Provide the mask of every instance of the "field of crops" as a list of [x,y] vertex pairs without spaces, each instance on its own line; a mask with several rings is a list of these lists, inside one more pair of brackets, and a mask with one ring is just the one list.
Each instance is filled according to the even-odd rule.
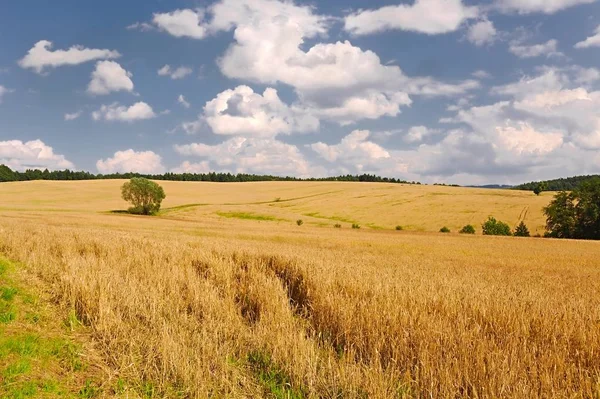
[[[160,216],[142,217],[110,212],[127,208],[118,193],[122,181],[4,183],[0,187],[0,257],[13,265],[14,284],[47,302],[58,319],[65,320],[64,335],[71,335],[91,351],[87,380],[80,380],[90,397],[269,397],[292,398],[315,397],[592,397],[600,395],[600,246],[594,242],[529,238],[480,236],[481,224],[490,214],[514,226],[523,219],[533,232],[543,233],[543,207],[550,201],[551,193],[538,197],[529,192],[382,184],[284,182],[229,184],[161,182],[167,194]],[[445,225],[454,232],[469,222],[477,227],[478,236],[436,233]],[[0,396],[22,383],[36,381],[24,372],[7,386],[0,379]],[[19,317],[8,317],[0,325],[0,333],[14,333]],[[0,368],[14,368],[10,356],[4,358],[0,339]],[[82,388],[74,388],[74,396],[82,397]],[[30,371],[42,367],[32,360]],[[40,381],[36,393],[44,391]]]

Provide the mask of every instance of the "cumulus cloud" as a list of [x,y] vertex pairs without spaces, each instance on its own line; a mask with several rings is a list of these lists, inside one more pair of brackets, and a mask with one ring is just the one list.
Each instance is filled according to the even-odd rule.
[[493,43],[496,37],[497,32],[492,22],[486,19],[484,19],[470,26],[467,33],[466,37],[468,41],[478,46],[487,45]]
[[166,169],[162,164],[162,157],[152,151],[143,151],[137,152],[132,149],[129,149],[124,151],[117,151],[112,158],[102,159],[98,160],[96,164],[97,169],[101,174],[122,173],[127,173],[132,172],[146,174],[159,174],[164,173]]
[[495,7],[501,11],[506,12],[513,12],[522,14],[539,13],[552,14],[567,8],[579,5],[592,3],[597,0],[496,0]]
[[477,70],[472,73],[472,76],[479,79],[488,79],[492,77],[493,76],[489,73],[483,70]]
[[172,69],[170,65],[165,65],[157,71],[158,75],[163,76],[170,76],[172,80],[182,79],[191,74],[193,71],[191,68],[183,66],[173,69]]
[[320,176],[324,175],[324,170],[312,167],[296,146],[284,143],[273,139],[234,137],[220,144],[214,145],[208,145],[201,143],[196,143],[174,146],[175,151],[182,155],[201,157],[217,165],[219,170],[227,170],[234,173],[248,173],[284,175],[290,175],[299,177]]
[[40,74],[47,68],[54,68],[65,65],[76,65],[95,60],[102,59],[112,59],[120,57],[120,53],[114,50],[102,49],[91,49],[78,45],[73,46],[67,50],[58,50],[52,51],[52,42],[45,40],[41,40],[36,43],[33,48],[30,49],[25,57],[19,60],[18,64],[23,68],[29,68]]
[[210,164],[208,161],[204,161],[196,163],[192,163],[188,161],[183,161],[178,167],[171,169],[171,172],[176,173],[198,173],[196,174],[204,173],[208,173],[212,170],[210,168]]
[[152,107],[144,102],[138,102],[129,107],[119,105],[117,102],[109,105],[102,105],[100,109],[92,113],[92,118],[95,120],[118,121],[133,122],[133,121],[149,119],[156,117]]
[[77,119],[82,115],[82,111],[76,111],[78,112],[70,113],[65,113],[64,116],[64,120],[67,121],[71,121]]
[[203,25],[204,13],[202,10],[197,10],[183,9],[165,13],[156,13],[153,17],[153,23],[160,29],[176,37],[186,37],[196,39],[201,39],[205,37],[207,33],[207,28]]
[[404,141],[410,143],[418,143],[423,142],[427,138],[431,136],[439,133],[439,130],[435,129],[431,129],[425,126],[414,126],[409,129],[407,133],[404,137]]
[[456,31],[466,20],[479,16],[477,7],[466,6],[461,0],[416,0],[411,4],[406,4],[387,6],[374,10],[361,10],[345,17],[345,30],[355,35],[364,35],[392,29],[396,29],[433,35]]
[[180,94],[182,95],[179,95],[178,100],[177,100],[179,104],[180,104],[185,108],[190,108],[191,104],[185,99],[184,95]]
[[370,134],[369,130],[355,130],[345,137],[337,144],[327,144],[322,142],[318,142],[310,145],[310,148],[322,158],[329,162],[337,164],[338,169],[338,173],[382,173],[395,176],[407,171],[407,165],[402,162],[381,146],[369,140]]
[[249,86],[239,86],[232,90],[227,90],[217,95],[215,99],[208,102],[204,108],[204,115],[207,122],[215,134],[260,137],[273,137],[279,134],[289,134],[295,132],[306,132],[318,130],[319,121],[302,110],[291,107],[281,101],[276,90],[268,87],[263,94],[255,93]]
[[563,56],[563,54],[556,49],[558,44],[557,40],[552,39],[544,43],[532,45],[525,45],[518,41],[513,41],[510,43],[509,50],[510,52],[520,58],[531,58],[538,57],[543,55],[547,57],[556,56]]
[[[234,42],[217,62],[222,73],[229,78],[269,85],[281,83],[291,86],[298,96],[297,106],[314,110],[316,116],[343,124],[348,124],[364,119],[374,119],[384,116],[394,116],[411,103],[410,95],[449,96],[460,94],[478,87],[478,82],[470,80],[453,83],[444,83],[428,77],[409,78],[396,65],[384,65],[375,53],[358,48],[348,41],[332,43],[318,43],[306,49],[302,45],[309,39],[315,40],[327,34],[331,18],[316,14],[314,8],[276,0],[220,0],[204,11],[185,10],[187,16],[195,15],[191,24],[202,28],[202,34],[188,35],[198,38],[224,31],[234,30]],[[177,16],[184,10],[177,10]]]
[[575,48],[580,49],[592,47],[600,47],[600,26],[598,26],[595,31],[593,35],[588,37],[583,41],[576,43]]
[[47,169],[51,170],[66,169],[74,169],[73,163],[67,160],[64,155],[55,154],[53,148],[47,145],[42,140],[36,140],[25,142],[18,140],[11,140],[7,141],[0,141],[0,164],[4,164],[12,169],[23,171],[27,169]]
[[95,95],[105,95],[112,92],[121,91],[133,92],[134,85],[131,79],[133,75],[120,66],[121,65],[113,61],[99,61],[96,65],[95,69],[92,73],[90,82],[87,89],[87,93]]

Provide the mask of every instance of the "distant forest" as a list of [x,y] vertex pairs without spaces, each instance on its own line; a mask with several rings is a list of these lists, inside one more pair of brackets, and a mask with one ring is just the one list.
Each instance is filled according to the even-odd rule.
[[583,183],[591,180],[595,178],[600,177],[600,175],[587,175],[583,176],[578,176],[544,181],[532,182],[512,187],[512,189],[519,190],[533,190],[537,187],[542,186],[544,191],[572,191],[579,188]]
[[266,175],[219,173],[175,173],[155,174],[121,173],[109,174],[93,174],[88,172],[67,170],[55,171],[32,169],[28,169],[24,172],[14,171],[5,165],[0,165],[0,182],[40,180],[87,180],[110,179],[129,179],[133,177],[142,177],[154,180],[183,181],[235,182],[278,181],[342,181],[365,182],[377,182],[411,184],[422,184],[419,182],[411,182],[394,178],[381,177],[376,175],[367,174],[357,175],[347,175],[334,177],[316,178],[308,178],[304,179],[295,177]]

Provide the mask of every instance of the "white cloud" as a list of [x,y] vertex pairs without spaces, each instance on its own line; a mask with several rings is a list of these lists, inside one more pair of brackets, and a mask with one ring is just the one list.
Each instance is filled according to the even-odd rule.
[[134,172],[144,174],[160,174],[164,173],[166,169],[162,164],[162,157],[151,151],[143,151],[137,152],[132,149],[129,149],[124,151],[117,151],[112,158],[102,159],[98,160],[96,164],[97,169],[101,174],[124,173]]
[[183,161],[178,167],[171,169],[171,173],[198,173],[196,174],[204,173],[208,173],[211,171],[210,167],[210,163],[208,161],[204,161],[197,163],[192,163],[188,161]]
[[224,135],[263,137],[273,137],[279,134],[289,134],[295,132],[306,132],[318,130],[319,121],[302,110],[290,107],[281,101],[275,89],[267,88],[262,95],[255,93],[249,86],[239,86],[232,90],[227,90],[218,94],[216,98],[208,102],[204,108],[204,113],[206,121],[214,133]]
[[555,56],[564,56],[561,52],[557,51],[557,46],[558,42],[553,39],[545,43],[533,45],[524,45],[518,41],[514,41],[510,43],[509,50],[510,52],[520,58],[532,58],[544,55],[548,57]]
[[479,79],[488,79],[492,77],[493,76],[489,73],[483,70],[477,70],[472,73],[472,76]]
[[7,141],[0,141],[0,164],[4,164],[12,169],[23,171],[26,169],[48,169],[52,170],[65,169],[73,169],[75,166],[62,155],[54,153],[53,148],[47,145],[40,140],[36,140],[25,142],[18,140],[11,140]]
[[412,126],[409,130],[405,137],[404,136],[404,141],[411,143],[420,143],[426,138],[435,134],[439,133],[439,130],[427,128],[426,126]]
[[163,76],[170,76],[174,80],[180,79],[184,78],[192,73],[193,69],[185,66],[177,67],[179,68],[172,69],[170,65],[165,65],[157,71],[158,75]]
[[522,14],[537,13],[553,14],[558,11],[581,4],[589,4],[594,2],[597,0],[496,0],[495,7],[500,10],[506,12],[514,12]]
[[204,15],[202,10],[195,10],[184,9],[166,13],[156,13],[153,17],[153,23],[160,29],[176,37],[186,37],[196,39],[201,39],[205,37],[207,33],[206,27],[202,25]]
[[70,113],[65,113],[64,116],[64,120],[67,121],[71,121],[77,119],[82,115],[82,111],[76,111],[78,112]]
[[217,165],[219,170],[226,170],[236,173],[246,173],[288,175],[301,177],[320,176],[324,175],[324,170],[311,167],[297,147],[277,140],[270,139],[234,137],[220,144],[214,145],[209,145],[198,143],[174,146],[175,151],[182,155],[199,157],[204,158]]
[[96,65],[95,69],[92,73],[90,82],[87,89],[87,93],[95,95],[105,95],[111,92],[122,91],[132,92],[134,88],[134,85],[131,79],[133,75],[120,66],[121,65],[113,61],[99,61]]
[[185,108],[190,108],[191,105],[190,104],[185,98],[183,94],[179,95],[178,100],[177,100],[179,104],[180,104]]
[[529,124],[525,122],[518,122],[514,126],[496,126],[497,140],[498,144],[506,149],[519,155],[545,155],[555,150],[563,144],[563,134],[560,132],[538,132]]
[[129,107],[121,106],[117,103],[108,105],[102,105],[100,109],[92,113],[92,117],[94,120],[119,121],[132,122],[138,120],[150,119],[156,117],[156,115],[151,106],[143,102],[138,102]]
[[[211,18],[204,18],[204,11],[185,10],[192,27],[201,27],[203,33],[188,36],[203,37],[208,33],[212,34],[233,29],[235,41],[218,61],[222,73],[229,78],[270,85],[281,83],[291,86],[299,97],[294,106],[311,110],[316,116],[343,124],[349,124],[366,118],[370,119],[397,115],[403,107],[412,103],[408,95],[441,96],[451,96],[464,93],[479,86],[478,82],[473,80],[462,81],[455,84],[440,82],[428,77],[408,78],[397,65],[383,65],[378,56],[371,51],[364,51],[348,42],[318,43],[305,49],[302,45],[309,39],[315,40],[327,34],[331,18],[316,14],[313,7],[296,5],[292,2],[272,0],[219,0],[205,11]],[[474,12],[472,8],[464,7],[467,13]],[[181,9],[171,14],[183,15]]]
[[593,35],[588,37],[583,41],[576,43],[575,48],[580,49],[592,47],[600,47],[600,26],[598,26],[595,31]]
[[381,146],[369,140],[370,134],[369,130],[355,130],[341,140],[340,143],[331,145],[322,142],[318,142],[310,145],[310,148],[322,158],[331,163],[336,163],[336,168],[333,173],[379,173],[387,175],[397,176],[407,171],[407,165],[396,156]]
[[9,89],[1,85],[0,86],[0,103],[2,103],[3,96],[6,94],[12,93],[15,90]]
[[127,30],[139,30],[143,32],[152,31],[150,30],[156,29],[150,24],[145,22],[141,23],[140,22],[136,22],[126,27]]
[[492,22],[486,19],[484,19],[470,26],[466,36],[468,41],[476,45],[477,46],[481,46],[493,43],[496,37],[497,32]]
[[45,68],[54,68],[65,65],[76,65],[95,60],[102,59],[113,59],[121,56],[117,51],[105,49],[89,49],[79,45],[73,46],[67,50],[59,50],[51,51],[52,47],[52,42],[45,40],[41,40],[36,43],[33,48],[30,49],[25,57],[19,60],[18,64],[23,68],[30,68],[39,73],[43,73]]
[[467,20],[478,16],[478,11],[476,7],[467,6],[460,0],[415,0],[412,5],[406,4],[386,6],[375,10],[362,10],[345,17],[345,30],[356,35],[364,35],[392,29],[397,29],[428,34],[441,34],[456,31]]

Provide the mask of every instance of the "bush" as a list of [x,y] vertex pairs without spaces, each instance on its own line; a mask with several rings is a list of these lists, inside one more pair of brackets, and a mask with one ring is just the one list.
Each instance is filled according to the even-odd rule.
[[402,231],[403,229],[403,227],[399,225],[398,224],[395,228],[396,231]]
[[516,228],[514,234],[514,236],[523,237],[530,237],[530,233],[527,227],[524,222],[525,221],[521,221],[519,225]]
[[128,182],[124,183],[121,189],[122,197],[124,200],[132,203],[133,207],[129,208],[129,212],[134,214],[151,215],[159,211],[162,201],[166,196],[162,187],[156,183],[147,179],[134,177]]
[[445,226],[440,229],[440,233],[449,233],[451,232],[449,228]]
[[475,234],[476,232],[475,227],[469,224],[467,225],[466,225],[461,229],[459,233],[462,234]]
[[352,223],[352,229],[359,229],[361,228],[359,224],[354,223],[353,225]]
[[336,224],[335,223],[334,228],[342,228],[342,225],[340,224]]
[[302,219],[298,219],[296,222],[297,225],[299,226],[303,225],[303,221]]
[[512,236],[511,230],[509,225],[503,222],[498,221],[494,218],[490,216],[486,222],[482,226],[484,236],[485,235],[506,236]]

